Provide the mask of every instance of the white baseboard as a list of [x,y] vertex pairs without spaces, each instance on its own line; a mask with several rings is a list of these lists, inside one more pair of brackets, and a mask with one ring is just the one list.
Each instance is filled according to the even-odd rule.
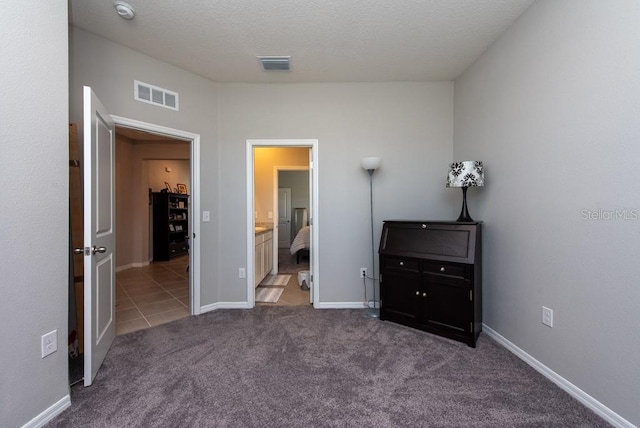
[[558,374],[491,328],[483,323],[483,332],[521,359],[581,403],[615,427],[624,428],[637,428],[637,427],[591,396]]
[[205,314],[203,313],[209,312],[220,309],[252,309],[247,302],[219,302],[200,307],[200,314]]
[[144,262],[134,263],[131,263],[127,265],[116,267],[116,272],[120,272],[131,268],[138,268],[147,266],[151,263],[148,261]]
[[23,426],[22,428],[37,428],[42,427],[52,420],[66,409],[71,406],[70,395],[66,395],[61,399],[48,408]]
[[313,304],[313,307],[317,309],[366,309],[366,305],[363,302],[360,301],[356,302],[318,302]]
[[[312,304],[315,309],[366,309],[366,306],[361,302],[321,302]],[[217,303],[201,306],[200,310],[200,314],[220,309],[252,309],[247,302],[220,302]]]

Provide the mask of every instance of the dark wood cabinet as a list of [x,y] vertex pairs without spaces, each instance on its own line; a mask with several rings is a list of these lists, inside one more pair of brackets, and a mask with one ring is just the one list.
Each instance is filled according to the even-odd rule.
[[188,195],[172,193],[158,192],[153,194],[153,258],[157,261],[166,261],[174,257],[188,253],[188,241],[189,233],[188,228],[189,222]]
[[396,322],[463,342],[474,348],[482,327],[482,286],[481,223],[398,221],[385,221],[380,242],[380,267],[381,319]]

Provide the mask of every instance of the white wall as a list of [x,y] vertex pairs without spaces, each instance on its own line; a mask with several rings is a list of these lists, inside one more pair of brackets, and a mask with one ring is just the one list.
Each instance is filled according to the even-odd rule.
[[[485,221],[486,275],[484,285],[484,322],[516,345],[626,419],[640,426],[640,325],[638,314],[640,306],[640,263],[640,218],[640,192],[634,164],[640,157],[640,30],[640,4],[635,0],[600,1],[596,0],[537,1],[455,84],[455,158],[485,160],[486,187],[475,193],[470,205],[477,218]],[[625,210],[634,219],[585,219],[585,214]],[[542,304],[555,310],[553,330],[540,324]]]
[[[158,192],[166,188],[165,182],[169,184],[172,189],[176,191],[177,183],[184,184],[189,192],[191,191],[190,174],[189,145],[185,145],[185,150],[187,159],[183,160],[177,159],[148,160],[148,183],[153,192]],[[171,171],[167,173],[166,168],[169,168]]]
[[[3,203],[0,215],[2,297],[0,303],[0,424],[9,427],[22,426],[54,404],[67,400],[69,394],[67,369],[69,229],[68,224],[68,123],[67,0],[40,1],[26,0],[3,4],[0,20],[4,42],[0,44],[0,86],[2,90],[0,138],[2,161],[0,176]],[[42,360],[40,353],[40,337],[57,328],[58,351]]]
[[274,168],[277,166],[308,166],[309,162],[309,148],[299,148],[293,147],[287,148],[265,147],[258,147],[254,149],[254,210],[257,214],[255,221],[257,223],[277,223],[277,219],[269,218],[269,212],[275,217],[274,195],[275,187],[274,178],[275,180]]
[[[139,143],[117,134],[116,143],[116,234],[116,269],[123,269],[147,264],[152,257],[152,233],[149,232],[151,212],[149,202],[149,188],[156,192],[165,188],[164,181],[169,182],[173,188],[179,183],[185,184],[191,190],[190,175],[190,148],[188,143],[181,141],[169,142]],[[166,172],[165,167],[171,168],[171,172]]]
[[[238,278],[238,267],[246,267],[246,140],[252,138],[319,138],[320,176],[320,260],[322,279],[321,301],[326,302],[362,302],[362,284],[358,277],[358,267],[369,265],[368,174],[359,167],[360,157],[374,155],[384,158],[382,167],[375,175],[376,227],[379,236],[382,220],[389,218],[452,218],[459,203],[459,195],[445,190],[446,165],[452,158],[453,83],[291,84],[217,84],[78,29],[71,28],[71,119],[79,123],[82,84],[91,85],[110,113],[201,134],[201,209],[211,211],[211,222],[201,224],[201,304],[205,305],[221,302],[247,302],[246,280]],[[179,92],[181,111],[176,112],[133,100],[133,79]]]
[[[70,112],[71,120],[81,125],[82,85],[90,85],[111,114],[193,133],[201,135],[201,156],[203,168],[201,168],[201,209],[211,211],[211,222],[201,224],[201,234],[200,239],[202,259],[201,270],[201,304],[206,305],[217,301],[219,247],[218,238],[219,216],[218,195],[219,177],[217,165],[219,161],[218,151],[217,106],[218,88],[217,84],[194,74],[162,62],[73,27],[70,34]],[[180,112],[136,101],[133,97],[133,83],[135,79],[177,92],[180,96]],[[141,200],[147,197],[145,188],[141,196]]]
[[451,219],[461,196],[447,192],[444,186],[448,162],[452,161],[453,82],[428,83],[220,84],[220,156],[221,198],[224,202],[221,218],[220,240],[226,245],[220,259],[221,283],[230,285],[221,290],[221,301],[246,301],[247,286],[237,278],[238,267],[246,266],[246,195],[246,171],[241,166],[245,159],[246,139],[274,139],[317,138],[319,142],[319,253],[321,286],[320,295],[321,302],[361,302],[363,298],[362,283],[358,276],[359,266],[370,266],[369,176],[360,166],[360,159],[365,156],[379,156],[383,158],[381,169],[376,172],[374,186],[376,237],[380,234],[382,220],[394,218]]
[[290,240],[292,241],[295,237],[293,210],[296,208],[307,208],[307,221],[310,215],[309,209],[310,207],[309,181],[309,171],[280,171],[278,178],[278,186],[281,188],[291,188],[291,221],[292,223]]

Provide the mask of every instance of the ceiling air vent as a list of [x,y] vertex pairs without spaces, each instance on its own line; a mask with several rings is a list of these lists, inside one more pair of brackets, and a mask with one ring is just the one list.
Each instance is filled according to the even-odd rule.
[[134,98],[139,101],[167,108],[178,111],[179,104],[178,103],[179,98],[178,93],[139,81],[135,80],[134,83]]
[[290,64],[291,56],[259,56],[257,57],[261,64],[264,71],[290,71],[291,69]]

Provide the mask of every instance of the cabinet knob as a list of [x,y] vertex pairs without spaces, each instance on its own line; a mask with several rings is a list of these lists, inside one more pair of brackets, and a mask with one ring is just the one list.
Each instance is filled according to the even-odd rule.
[[416,291],[416,295],[419,296],[420,294],[420,292],[418,291]]
[[445,267],[441,267],[440,270],[441,272],[445,272]]
[[427,295],[427,293],[425,292],[421,295],[424,297],[428,296]]
[[426,224],[422,224],[422,228],[425,229],[427,228],[427,225]]
[[404,266],[404,262],[400,261],[402,262],[399,262],[400,267],[401,266]]

